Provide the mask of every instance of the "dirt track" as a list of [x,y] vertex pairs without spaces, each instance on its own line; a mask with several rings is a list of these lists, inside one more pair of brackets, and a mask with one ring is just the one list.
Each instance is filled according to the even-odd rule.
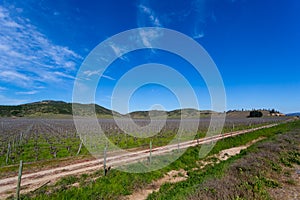
[[[68,165],[61,167],[54,168],[28,174],[24,174],[22,177],[21,188],[21,193],[25,193],[34,190],[49,181],[54,182],[60,178],[69,175],[79,174],[96,171],[103,167],[103,159],[99,160],[85,161],[80,163]],[[111,156],[107,158],[107,166],[114,166],[121,165],[127,163],[132,163],[142,159],[146,159],[149,155],[149,149],[145,150],[141,150],[120,155]],[[197,140],[187,141],[189,142],[183,142],[179,144],[180,149],[184,149],[189,147],[207,143],[225,138],[234,136],[254,131],[260,129],[272,127],[278,124],[273,124],[255,128],[233,132]],[[2,199],[7,197],[14,193],[15,193],[17,182],[17,176],[13,177],[7,178],[0,180],[0,198]],[[178,144],[169,145],[155,148],[153,148],[152,153],[153,156],[162,154],[170,152],[178,148]]]

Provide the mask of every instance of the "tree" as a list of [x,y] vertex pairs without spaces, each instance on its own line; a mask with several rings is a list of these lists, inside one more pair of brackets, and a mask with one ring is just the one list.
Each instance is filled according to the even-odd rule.
[[250,110],[250,115],[247,117],[262,117],[263,115],[264,114],[260,111],[255,110],[251,111]]

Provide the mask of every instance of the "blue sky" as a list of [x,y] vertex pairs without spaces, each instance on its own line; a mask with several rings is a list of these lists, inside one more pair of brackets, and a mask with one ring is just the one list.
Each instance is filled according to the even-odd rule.
[[[12,1],[2,0],[0,6],[0,104],[13,105],[47,99],[60,100],[71,102],[73,86],[79,67],[91,50],[104,40],[120,32],[135,28],[149,26],[157,26],[173,29],[181,32],[191,37],[204,47],[216,64],[223,78],[227,97],[227,109],[274,108],[286,113],[300,111],[300,12],[300,2],[296,0],[178,0],[171,1],[145,0],[127,1],[123,0],[99,1],[82,1],[76,0]],[[196,92],[199,102],[200,109],[210,109],[210,98],[206,87],[200,75],[195,75],[193,68],[185,61],[165,52],[154,53],[150,50],[144,50],[126,55],[126,59],[117,59],[100,80],[101,85],[96,95],[96,103],[106,107],[110,108],[112,89],[120,77],[135,65],[152,62],[162,63],[171,66],[187,77]],[[141,87],[134,94],[130,100],[130,110],[147,110],[154,104],[162,104],[168,111],[179,107],[177,98],[170,90],[159,85],[150,84]]]

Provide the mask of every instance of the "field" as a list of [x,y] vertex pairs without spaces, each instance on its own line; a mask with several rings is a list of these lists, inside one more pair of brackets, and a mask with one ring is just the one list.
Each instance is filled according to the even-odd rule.
[[[95,167],[89,164],[93,158],[83,144],[76,130],[72,119],[49,119],[19,118],[15,119],[9,118],[1,118],[1,160],[0,177],[4,180],[5,177],[12,177],[17,175],[18,165],[19,161],[23,159],[25,174],[35,173],[47,169],[54,169],[62,166],[71,167],[73,163],[79,163],[86,164],[87,168],[94,168],[89,172],[85,169],[77,175],[64,176],[59,174],[57,179],[48,186],[38,189],[37,185],[31,188],[25,187],[22,193],[26,191],[27,195],[23,196],[24,198],[51,199],[72,199],[72,195],[84,199],[116,199],[121,198],[137,199],[126,195],[135,195],[132,191],[141,190],[153,181],[158,181],[166,176],[167,173],[171,173],[175,170],[183,170],[183,171],[168,178],[171,180],[176,176],[183,177],[180,181],[192,178],[190,170],[198,168],[197,164],[199,147],[190,147],[186,153],[170,165],[159,171],[155,171],[144,174],[131,174],[112,169],[107,177],[103,177],[103,167],[98,170],[100,166],[95,165]],[[173,138],[179,127],[180,120],[176,119],[168,119],[166,123],[159,133],[149,138],[140,138],[127,135],[116,124],[113,119],[99,119],[98,121],[104,131],[106,136],[115,144],[132,152],[140,152],[144,149],[149,149],[149,142],[151,141],[154,148],[167,145]],[[225,149],[241,145],[261,137],[269,137],[279,133],[283,133],[290,129],[292,122],[271,128],[259,130],[219,141],[209,155],[215,154]],[[226,118],[226,120],[222,134],[234,131],[249,129],[269,124],[280,124],[285,121],[289,121],[293,118],[283,117],[245,118],[233,118]],[[199,121],[198,131],[194,139],[200,139],[204,137],[210,122],[210,118],[204,118]],[[145,119],[136,119],[135,123],[141,126],[149,125],[149,121]],[[152,162],[155,164],[156,160],[165,160],[164,154],[155,154]],[[162,199],[154,193],[149,196],[150,199]],[[135,168],[139,166],[133,163],[128,166]],[[162,182],[157,189],[166,187]],[[88,132],[94,128],[87,127],[86,131]],[[157,131],[154,127],[148,131]],[[42,195],[46,191],[50,196]],[[197,119],[186,119],[192,122]],[[64,169],[59,173],[64,174]],[[191,190],[187,186],[186,191]],[[27,193],[33,190],[36,192]],[[179,191],[177,195],[182,195]],[[85,136],[81,139],[86,140]],[[126,127],[130,130],[132,127]],[[10,187],[8,183],[6,187]],[[12,187],[16,187],[14,183]]]
[[[72,119],[26,119],[20,118],[16,119],[8,118],[0,118],[0,166],[5,166],[18,163],[21,159],[24,162],[30,162],[47,160],[59,158],[70,157],[78,155],[88,155],[89,153],[85,147],[81,143],[80,137],[77,133]],[[152,137],[146,138],[145,139],[126,135],[118,126],[117,126],[113,119],[99,119],[99,123],[104,131],[106,136],[115,144],[120,147],[125,149],[138,147],[141,148],[148,148],[151,139],[153,146],[162,146],[168,144],[178,130],[180,120],[172,119],[167,120],[166,124],[159,133]],[[286,120],[286,118],[270,117],[261,119],[249,118],[240,119],[238,118],[227,118],[223,131],[223,132],[227,132],[236,130],[240,130],[281,121]],[[210,122],[210,118],[203,118],[199,122],[198,132],[196,136],[198,138],[204,137]],[[141,119],[138,119],[134,121],[141,126],[147,125],[149,121]],[[156,132],[155,127],[153,127],[153,131]]]
[[132,174],[112,169],[107,176],[103,176],[103,171],[99,170],[93,173],[68,176],[51,185],[46,186],[22,196],[22,199],[71,199],[75,198],[82,199],[132,199],[137,191],[144,191],[146,187],[151,190],[152,185],[162,179],[169,173],[175,171],[179,172],[172,177],[173,179],[183,177],[180,182],[168,182],[162,183],[156,192],[149,195],[147,199],[244,199],[268,199],[276,197],[276,192],[278,192],[283,188],[285,193],[299,195],[297,188],[299,189],[295,175],[295,167],[299,166],[300,162],[299,145],[299,139],[300,121],[287,123],[274,127],[260,130],[219,141],[211,152],[209,157],[203,159],[204,162],[215,160],[212,156],[219,153],[222,150],[243,145],[260,138],[260,142],[243,151],[239,154],[217,164],[209,164],[203,168],[199,161],[199,147],[193,147],[188,149],[182,157],[170,165],[158,171],[155,171],[144,174]]

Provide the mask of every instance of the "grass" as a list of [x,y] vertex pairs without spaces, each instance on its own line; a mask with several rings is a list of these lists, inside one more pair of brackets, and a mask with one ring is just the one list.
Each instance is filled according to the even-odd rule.
[[[188,180],[183,182],[172,184],[165,184],[159,191],[150,195],[147,199],[235,199],[270,199],[268,188],[275,188],[280,187],[283,181],[279,177],[284,176],[283,167],[286,166],[291,167],[299,162],[299,146],[297,151],[292,148],[300,144],[300,139],[293,141],[298,144],[291,145],[287,142],[283,143],[281,139],[282,134],[297,127],[300,128],[300,121],[293,123],[283,125],[274,128],[245,135],[243,139],[242,138],[234,140],[230,139],[233,144],[240,144],[247,140],[256,136],[258,132],[270,138],[243,151],[242,153],[233,157],[214,166],[208,166],[202,170],[190,171]],[[225,146],[228,147],[224,140],[218,143],[213,151],[217,152]],[[289,137],[293,138],[295,135],[289,133]],[[279,164],[281,159],[286,161],[282,164]],[[293,180],[289,180],[288,182],[293,185]]]
[[[197,165],[199,158],[199,147],[190,148],[177,160],[161,170],[142,174],[132,174],[112,169],[106,178],[100,175],[104,172],[101,170],[91,175],[85,175],[78,178],[80,184],[80,188],[69,186],[75,182],[66,179],[53,186],[48,186],[39,191],[25,195],[22,195],[22,199],[104,199],[117,199],[123,196],[130,194],[139,188],[143,188],[154,180],[161,178],[167,172],[171,170],[181,169],[185,169],[188,173],[189,178],[185,181],[173,184],[167,183],[162,186],[159,192],[151,194],[147,199],[184,199],[192,194],[196,194],[201,184],[208,180],[216,178],[220,179],[225,176],[225,171],[237,160],[248,153],[260,151],[258,148],[251,148],[234,157],[213,166],[205,167],[204,170],[193,170]],[[300,126],[300,122],[290,122],[292,123],[283,124],[270,128],[256,131],[242,135],[237,136],[233,138],[227,138],[218,142],[210,154],[218,153],[221,150],[245,144],[259,137],[271,137],[283,133]],[[251,188],[261,195],[265,195],[264,186],[274,187],[278,185],[276,181],[272,179],[268,179],[263,176],[258,176],[250,182],[245,182],[240,188]],[[211,194],[217,194],[217,192],[210,186],[205,189]],[[238,170],[241,173],[247,174],[247,170],[240,166]],[[236,195],[235,199],[242,199],[242,196]],[[288,162],[294,162],[295,159],[290,158]],[[297,158],[298,154],[294,154]],[[75,181],[75,178],[70,179]]]
[[[89,160],[94,158],[88,155],[81,155],[74,158],[75,157],[67,157],[54,159],[38,161],[36,162],[32,162],[24,163],[23,166],[23,171],[30,171],[30,172],[34,171],[38,171],[42,169],[48,169],[46,168],[56,167],[62,165],[69,164],[72,162],[76,162],[77,160],[79,161],[84,159]],[[0,168],[0,178],[10,177],[11,176],[15,176],[18,174],[19,164],[15,164],[13,165],[5,166]]]
[[[0,153],[0,174],[3,170],[1,168],[5,167],[5,170],[11,169],[4,166],[18,164],[21,159],[25,163],[27,163],[46,160],[47,161],[77,156],[77,152],[81,141],[79,137],[75,134],[70,134],[66,137],[62,137],[55,135],[46,132],[47,128],[41,133],[36,133],[33,129],[31,136],[27,139],[23,139],[22,141],[18,141],[18,136],[11,139],[14,142],[8,141],[1,143]],[[152,140],[153,148],[166,145],[173,139],[176,134],[176,131],[169,130],[165,130],[155,136],[148,138],[136,138],[132,136],[123,134],[117,133],[112,132],[106,135],[112,142],[120,148],[125,149],[129,149],[138,147],[146,149],[150,147],[149,146],[150,141]],[[234,131],[251,128],[248,125],[240,124],[235,124]],[[90,155],[89,150],[83,145],[79,155]],[[201,138],[205,137],[206,130],[199,131],[194,138]],[[8,148],[7,148],[9,142],[11,143],[11,151],[9,156],[8,163],[6,163],[6,159]],[[232,131],[232,127],[225,126],[222,132],[228,132]],[[251,127],[261,126],[264,124],[256,124]],[[187,138],[191,138],[190,136]]]

